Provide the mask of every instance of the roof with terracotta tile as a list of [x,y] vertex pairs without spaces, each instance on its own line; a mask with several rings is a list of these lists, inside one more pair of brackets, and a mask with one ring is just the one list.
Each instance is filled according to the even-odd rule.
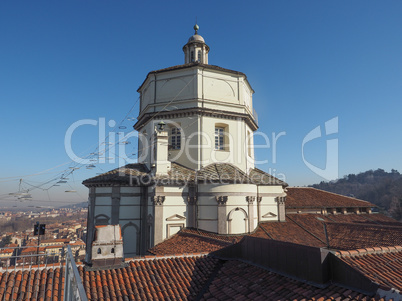
[[[367,247],[372,247],[382,245],[387,246],[401,244],[400,234],[402,230],[402,224],[381,214],[345,214],[333,215],[311,214],[288,214],[286,217],[286,222],[262,222],[253,233],[249,234],[229,235],[223,235],[197,229],[189,228],[185,228],[176,234],[148,250],[151,254],[162,255],[196,253],[200,252],[209,253],[223,248],[239,241],[246,235],[316,247],[327,247],[327,241],[324,228],[324,222],[327,226],[330,248],[343,250]],[[394,226],[387,226],[391,224]]]
[[[210,256],[182,256],[130,261],[126,267],[101,270],[85,270],[83,266],[79,266],[78,270],[86,293],[89,300],[345,300],[384,300],[379,298],[372,298],[356,291],[333,285],[319,288],[309,284],[283,276],[262,268],[235,260],[224,261]],[[0,274],[0,300],[63,300],[64,273],[58,268],[46,268],[41,270],[14,271]]]
[[218,234],[216,233],[203,230],[194,228],[185,228],[181,230],[182,233],[186,233],[193,234],[204,237],[211,238],[216,240],[223,241],[230,243],[232,243],[239,242],[244,236],[244,234],[229,234],[231,235],[223,234]]
[[205,231],[189,228],[185,228],[168,239],[160,243],[148,250],[151,254],[160,255],[187,254],[190,253],[209,253],[220,249],[230,245],[233,243],[240,241],[243,235],[221,235]]
[[[325,234],[324,223],[327,229],[329,245],[331,249],[341,250],[345,250],[369,247],[402,245],[402,224],[394,220],[393,226],[388,226],[389,218],[382,219],[379,214],[364,214],[359,215],[353,214],[343,215],[343,217],[349,216],[350,218],[339,219],[339,215],[303,214],[288,214],[286,217],[286,222],[267,222],[261,223],[255,232],[251,236],[288,242],[317,247],[327,247],[327,239]],[[346,219],[350,223],[343,223]],[[335,222],[340,219],[342,222]],[[360,217],[354,220],[356,216]],[[386,224],[379,224],[382,222]]]
[[59,249],[65,247],[65,245],[63,244],[60,244],[56,245],[52,245],[43,247],[47,250],[50,249]]
[[334,285],[323,288],[319,288],[299,281],[288,278],[264,269],[245,263],[238,261],[232,260],[225,263],[216,276],[200,300],[281,300],[337,300],[341,301],[360,300],[380,300],[380,298],[373,298],[364,294]]
[[[326,243],[326,238],[324,228],[324,223],[327,223],[328,233],[336,233],[336,229],[343,231],[337,234],[343,238],[339,240],[336,235],[330,236],[329,235],[331,248],[339,248],[344,249],[344,245],[348,244],[352,248],[360,248],[365,246],[368,244],[372,245],[376,243],[371,233],[368,229],[378,229],[379,232],[384,233],[383,238],[384,240],[393,235],[394,232],[398,233],[399,230],[392,229],[390,233],[382,227],[390,225],[398,227],[402,227],[402,223],[396,221],[381,214],[354,214],[330,214],[326,215],[318,214],[287,214],[287,221],[295,224],[302,228],[308,233]],[[337,226],[331,224],[346,224],[343,226]],[[349,233],[345,233],[343,229],[349,229]],[[354,231],[351,229],[367,229],[362,231],[358,230]],[[392,244],[393,239],[385,245]],[[353,224],[349,228],[348,224]],[[399,242],[397,240],[393,242]],[[356,226],[361,226],[357,228]]]
[[402,267],[402,247],[383,248],[375,248],[360,250],[337,252],[337,256],[343,261],[366,276],[368,278],[386,288],[395,288],[402,292],[402,279],[401,275]]
[[45,243],[43,244],[48,243],[67,243],[71,240],[69,239],[47,239],[45,240],[41,240],[40,243]]
[[129,164],[122,167],[117,168],[107,172],[85,180],[83,182],[84,185],[87,185],[101,183],[125,183],[130,184],[130,178],[134,178],[143,176],[144,177],[148,175],[149,171],[145,164]]
[[402,245],[402,227],[367,224],[361,224],[351,223],[347,224],[335,223],[328,223],[326,224],[328,235],[330,248],[340,250],[349,250],[363,248],[378,247]]
[[64,273],[60,273],[60,268],[53,269],[53,267],[41,270],[36,270],[14,271],[7,273],[0,273],[0,300],[52,300],[54,301],[63,300],[63,295],[64,291],[63,284]]
[[209,278],[216,267],[219,260],[211,257],[202,256],[204,257],[191,257],[169,258],[150,260],[131,261],[128,267],[124,268],[96,271],[86,271],[81,267],[79,267],[79,272],[83,280],[83,284],[89,300],[118,300],[122,299],[135,300],[193,300],[198,294]]
[[30,254],[35,254],[39,251],[40,252],[44,252],[46,249],[46,247],[30,247],[26,248],[23,248],[21,252],[21,254],[25,255]]
[[301,187],[303,188],[296,187],[288,187],[287,189],[286,208],[334,208],[357,207],[376,207],[375,205],[365,201],[354,198],[341,195],[317,189],[309,187]]
[[169,183],[174,184],[176,183],[181,185],[184,183],[195,182],[213,183],[217,182],[222,184],[231,183],[265,185],[278,185],[287,186],[287,184],[263,171],[258,169],[253,169],[249,176],[237,167],[228,163],[214,163],[206,166],[197,172],[178,163],[172,162],[171,167],[167,174],[155,176],[149,171],[145,164],[129,164],[83,181],[83,185],[90,186],[100,184],[116,184],[114,183],[136,185],[139,183],[161,183],[166,186]]
[[250,171],[249,177],[250,177],[252,182],[258,183],[261,185],[277,185],[288,186],[288,184],[281,180],[257,168],[255,168]]
[[3,248],[1,249],[0,250],[0,254],[6,254],[11,255],[13,253],[15,249],[11,248],[12,249]]
[[73,243],[70,243],[71,246],[78,246],[76,245],[81,246],[85,246],[86,245],[85,242],[81,241],[83,240],[79,240]]
[[375,224],[383,225],[398,226],[402,226],[402,223],[397,221],[392,218],[379,213],[365,214],[367,213],[358,214],[353,213],[349,214],[337,214],[333,215],[333,214],[326,215],[328,221],[336,222],[341,223],[354,223]]
[[240,182],[249,182],[249,179],[247,175],[237,167],[231,164],[225,163],[214,163],[206,166],[201,169],[197,172],[197,179],[200,181],[215,182],[213,181],[227,182],[231,181]]
[[288,184],[259,169],[255,168],[251,170],[249,176],[240,169],[233,164],[225,163],[213,163],[206,166],[199,170],[196,174],[196,180],[199,182],[216,182],[224,184],[227,183],[234,183],[243,184],[241,183],[260,185],[276,185],[287,186]]
[[287,218],[285,222],[268,222],[260,223],[256,231],[249,236],[281,241],[294,243],[304,245],[318,247],[326,247],[325,241],[320,236],[316,237],[311,233],[307,230]]

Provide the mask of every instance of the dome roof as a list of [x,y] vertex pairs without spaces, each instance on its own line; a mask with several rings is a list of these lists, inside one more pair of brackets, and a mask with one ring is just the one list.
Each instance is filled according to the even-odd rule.
[[193,42],[200,42],[205,43],[205,41],[203,37],[197,34],[195,34],[189,38],[188,43]]

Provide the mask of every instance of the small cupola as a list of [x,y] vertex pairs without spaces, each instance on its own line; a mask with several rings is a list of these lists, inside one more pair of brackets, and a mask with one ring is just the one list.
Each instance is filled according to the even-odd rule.
[[183,46],[183,51],[185,55],[185,64],[190,63],[197,62],[205,64],[208,64],[208,59],[209,47],[205,42],[204,38],[198,34],[199,27],[196,23],[194,26],[195,34],[190,37],[186,45]]

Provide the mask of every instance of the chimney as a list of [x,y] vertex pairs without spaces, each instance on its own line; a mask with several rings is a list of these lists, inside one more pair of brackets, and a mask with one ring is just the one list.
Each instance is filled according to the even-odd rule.
[[116,267],[120,266],[124,263],[123,246],[123,238],[122,238],[120,225],[100,225],[95,227],[95,238],[92,244],[92,267]]
[[286,220],[286,210],[285,208],[286,196],[279,196],[281,197],[276,197],[276,200],[278,208],[278,220],[281,222],[285,222]]
[[168,160],[168,132],[163,129],[165,125],[163,121],[158,123],[156,131],[155,129],[154,142],[155,142],[154,149],[154,155],[153,157],[154,161],[152,165],[155,169],[154,168],[154,172],[156,176],[161,175],[167,175],[168,171],[170,170],[171,164]]

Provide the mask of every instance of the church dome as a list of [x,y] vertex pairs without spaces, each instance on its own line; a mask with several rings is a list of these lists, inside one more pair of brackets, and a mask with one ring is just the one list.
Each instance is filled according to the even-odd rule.
[[203,37],[197,34],[195,34],[189,38],[188,43],[193,42],[200,42],[205,43],[205,41]]
[[183,46],[183,51],[185,55],[185,64],[190,63],[196,62],[204,64],[208,64],[208,55],[209,49],[208,45],[206,45],[204,38],[200,35],[198,33],[199,27],[196,23],[193,28],[194,28],[195,32],[194,33],[188,40],[187,44]]

